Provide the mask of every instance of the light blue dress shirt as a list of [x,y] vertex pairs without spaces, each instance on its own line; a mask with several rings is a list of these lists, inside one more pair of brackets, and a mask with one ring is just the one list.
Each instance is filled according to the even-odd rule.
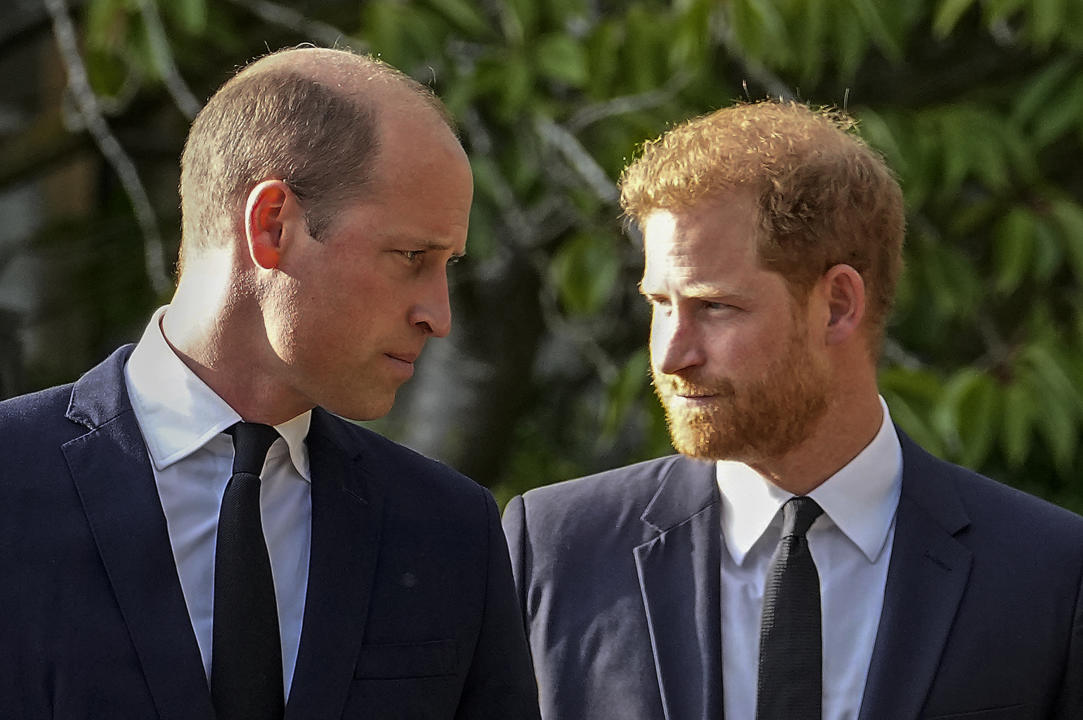
[[[823,644],[823,720],[857,720],[882,609],[888,568],[894,536],[895,516],[901,492],[902,462],[901,447],[886,405],[881,398],[883,420],[877,435],[856,457],[809,494],[825,510],[808,531],[809,546],[820,577]],[[726,718],[755,718],[760,622],[766,573],[781,532],[781,506],[792,496],[741,462],[718,462],[717,477],[722,497],[722,584],[723,695]]]
[[[233,440],[222,432],[242,418],[191,371],[170,348],[161,331],[161,320],[168,307],[156,311],[125,367],[125,380],[135,415],[146,445],[166,522],[182,590],[208,678],[211,670],[215,545],[221,499],[232,472]],[[262,475],[260,504],[276,594],[282,652],[284,691],[288,699],[299,644],[307,586],[311,537],[311,481],[306,443],[311,416],[310,410],[276,427],[281,437],[270,447]]]

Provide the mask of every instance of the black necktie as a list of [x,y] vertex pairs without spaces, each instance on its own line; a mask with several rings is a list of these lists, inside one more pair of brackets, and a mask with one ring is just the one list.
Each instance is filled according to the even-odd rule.
[[260,511],[260,474],[269,447],[279,434],[269,425],[240,422],[227,431],[233,436],[235,455],[232,475],[224,493],[219,516],[215,562],[211,689],[217,720],[280,720],[284,713],[282,662],[277,612],[272,573],[263,532]]
[[756,720],[821,720],[822,692],[822,652],[819,577],[807,543],[806,532],[823,511],[813,499],[801,496],[792,498],[783,506],[783,528],[781,537],[767,574],[761,622]]

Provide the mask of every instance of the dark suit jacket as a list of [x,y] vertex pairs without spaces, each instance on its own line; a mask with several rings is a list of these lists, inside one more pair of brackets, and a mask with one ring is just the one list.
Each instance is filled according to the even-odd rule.
[[[531,491],[509,503],[504,518],[546,720],[598,719],[645,720],[719,720],[723,716],[720,599],[720,498],[711,464],[673,456]],[[904,474],[883,608],[860,716],[860,720],[992,720],[1083,719],[1083,518],[931,456],[902,436]]]
[[[74,384],[0,403],[0,718],[213,720],[208,683],[184,601],[149,460],[126,393],[122,373],[128,348],[120,350]],[[312,473],[312,534],[310,572],[299,653],[286,713],[287,720],[346,718],[381,720],[537,718],[536,694],[497,509],[487,491],[453,471],[317,408],[308,438]]]

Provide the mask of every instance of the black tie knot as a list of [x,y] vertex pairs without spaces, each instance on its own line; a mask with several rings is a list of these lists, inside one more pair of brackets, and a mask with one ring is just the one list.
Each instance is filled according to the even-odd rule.
[[235,454],[232,473],[247,473],[260,476],[269,448],[279,436],[278,432],[272,427],[266,424],[243,422],[237,423],[226,431],[233,437]]
[[822,508],[812,498],[805,496],[795,496],[786,502],[783,507],[783,522],[782,537],[794,536],[803,537],[814,522],[823,512]]

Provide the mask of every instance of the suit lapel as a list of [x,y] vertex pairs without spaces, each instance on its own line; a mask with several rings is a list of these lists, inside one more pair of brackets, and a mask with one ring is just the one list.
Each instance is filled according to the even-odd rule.
[[713,465],[678,457],[667,467],[660,488],[641,518],[658,535],[634,550],[663,706],[667,720],[713,720],[722,716],[720,584],[720,543],[719,496],[714,480]]
[[364,626],[378,555],[382,518],[382,495],[376,458],[359,456],[356,441],[349,438],[340,420],[317,408],[314,412],[308,440],[312,475],[312,537],[310,567],[303,624],[297,663],[286,713],[286,720],[312,717],[329,718],[342,716],[363,637]]
[[876,720],[885,716],[905,720],[917,718],[933,682],[940,658],[966,586],[972,560],[970,551],[954,537],[970,523],[950,477],[943,472],[943,463],[924,452],[900,431],[904,471],[893,546],[885,590],[885,598],[859,720]]
[[127,396],[122,370],[131,347],[119,350],[75,383],[67,417],[88,427],[89,432],[66,443],[62,447],[101,558],[160,717],[164,720],[205,720],[213,716],[206,677],[178,577],[164,517],[145,447]]

